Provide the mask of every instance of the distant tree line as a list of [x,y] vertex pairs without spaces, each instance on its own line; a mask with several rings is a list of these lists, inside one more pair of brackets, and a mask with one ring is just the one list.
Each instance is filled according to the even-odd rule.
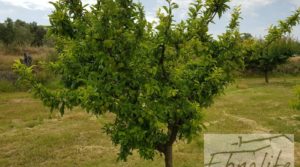
[[27,23],[19,19],[15,21],[14,22],[11,18],[7,18],[3,23],[0,23],[0,40],[3,44],[7,46],[10,45],[25,46],[23,45],[30,46],[35,46],[39,47],[44,45],[46,40],[46,35],[47,31],[46,27],[37,25],[37,22]]

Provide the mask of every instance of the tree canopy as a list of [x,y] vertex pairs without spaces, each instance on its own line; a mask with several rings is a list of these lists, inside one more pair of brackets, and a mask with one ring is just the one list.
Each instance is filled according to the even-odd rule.
[[1,41],[7,45],[12,43],[15,36],[13,26],[13,21],[9,18],[7,18],[3,24],[0,24],[0,35],[1,33],[0,37]]
[[244,49],[246,52],[246,65],[251,68],[261,71],[265,74],[265,80],[268,84],[269,80],[268,74],[273,70],[279,65],[284,63],[291,57],[298,52],[297,49],[298,42],[294,40],[288,36],[296,25],[300,23],[300,7],[295,13],[284,20],[280,20],[276,26],[272,25],[269,29],[268,34],[262,39],[257,40],[252,38],[248,38],[244,40]]
[[36,46],[41,46],[43,45],[45,41],[45,37],[47,32],[46,28],[42,26],[38,26],[36,22],[29,23],[23,22],[25,21],[19,20],[13,21],[12,19],[8,18],[3,22],[5,23],[0,23],[0,41],[4,43],[5,45],[9,45],[13,44],[21,46],[27,45]]
[[203,109],[210,106],[213,102],[215,97],[221,94],[226,86],[233,81],[233,72],[243,65],[239,30],[240,8],[236,7],[233,11],[231,19],[224,33],[215,40],[209,32],[209,26],[216,16],[221,17],[229,8],[228,4],[229,0],[197,0],[190,5],[188,19],[175,23],[173,14],[178,5],[170,0],[158,12],[158,24],[147,23],[143,6],[130,0],[98,0],[89,10],[78,0],[69,1],[61,0],[52,3],[55,9],[50,16],[50,34],[56,39],[56,46],[60,54],[58,62],[46,64],[45,67],[59,76],[64,87],[56,90],[49,90],[36,80],[33,71],[33,67],[28,68],[19,62],[14,65],[15,70],[23,80],[28,82],[32,85],[34,94],[43,101],[44,105],[49,106],[51,110],[58,109],[63,115],[66,108],[71,109],[78,105],[86,111],[98,115],[108,112],[115,114],[114,122],[106,124],[105,131],[111,138],[114,144],[120,145],[119,159],[125,160],[136,148],[142,158],[153,159],[156,153],[164,153],[166,166],[172,167],[172,144],[179,139],[184,139],[189,141],[205,127],[201,124]]

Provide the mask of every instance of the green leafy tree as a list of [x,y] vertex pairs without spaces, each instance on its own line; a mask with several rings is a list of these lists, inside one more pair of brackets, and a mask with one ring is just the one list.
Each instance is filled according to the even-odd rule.
[[249,33],[241,33],[241,36],[242,40],[248,40],[253,39],[253,36]]
[[245,69],[244,67],[245,72],[257,72],[257,65],[255,61],[253,60],[256,58],[255,56],[257,44],[258,40],[254,38],[247,35],[241,34],[242,42],[243,52],[244,56],[244,63]]
[[[268,50],[266,50],[265,57],[261,57],[260,53],[261,54],[257,48],[258,48],[264,44],[264,40],[250,39],[244,40],[243,43],[245,56],[245,60],[246,70],[253,72],[263,72],[265,77],[265,82],[269,84],[269,79],[268,74],[269,72],[275,70],[278,65],[286,63],[289,58],[293,56],[297,53],[297,41],[289,37],[285,38],[282,38],[274,42],[268,46]],[[267,63],[268,62],[271,64],[264,64],[262,63]]]
[[265,81],[267,83],[269,83],[269,73],[273,70],[279,65],[285,63],[289,58],[295,54],[295,51],[292,46],[293,45],[293,41],[285,36],[291,32],[293,27],[300,23],[300,7],[293,15],[289,17],[285,20],[281,20],[277,26],[271,26],[268,33],[264,39],[253,42],[253,46],[244,45],[248,55],[251,51],[252,53],[251,57],[249,58],[250,62],[246,64],[253,68],[254,67],[264,73]]
[[0,38],[3,43],[8,46],[9,44],[13,43],[15,36],[14,27],[14,23],[12,19],[8,18],[7,18],[0,28]]
[[6,27],[5,27],[4,23],[0,23],[0,41],[3,42],[3,39],[5,32]]
[[30,31],[29,26],[26,22],[20,20],[16,20],[14,23],[14,38],[13,43],[17,45],[22,46],[27,44],[31,44],[30,43],[33,39],[33,35]]
[[38,26],[36,22],[32,22],[34,23],[30,23],[30,31],[33,35],[32,34],[33,38],[31,41],[31,45],[33,46],[37,46],[39,47],[44,45],[44,43],[45,37],[47,32],[45,28],[41,26]]
[[45,27],[39,26],[35,22],[31,23],[27,23],[21,20],[19,20],[13,21],[12,19],[8,18],[4,23],[0,23],[0,39],[3,43],[7,45],[14,44],[18,46],[30,45],[35,46],[42,46],[44,43],[45,38],[47,31]]
[[71,109],[75,106],[79,106],[87,111],[97,115],[109,112],[115,115],[114,123],[105,124],[105,131],[110,136],[113,143],[120,146],[119,159],[124,160],[137,149],[141,157],[148,159],[153,159],[156,153],[164,154],[166,167],[173,167],[172,150],[174,142],[181,139],[189,141],[203,129],[202,120],[202,111],[213,103],[214,98],[223,92],[224,88],[233,80],[233,72],[242,66],[241,41],[239,31],[239,24],[240,12],[239,8],[234,9],[231,20],[225,33],[219,36],[216,41],[208,31],[210,25],[216,16],[220,17],[229,9],[228,4],[229,0],[198,0],[191,4],[188,20],[175,23],[173,12],[179,6],[170,0],[166,0],[168,5],[161,8],[158,13],[159,22],[155,27],[146,21],[142,5],[131,0],[99,0],[89,10],[78,0],[67,1],[61,0],[51,4],[56,8],[50,16],[51,26],[49,30],[56,40],[56,44],[60,54],[58,61],[44,66],[49,70],[60,76],[64,88],[56,90],[49,90],[36,80],[33,72],[33,67],[28,68],[19,62],[15,63],[14,68],[23,80],[29,82],[32,86],[33,93],[43,101],[44,105],[49,106],[51,110],[58,109],[62,115],[65,108]]

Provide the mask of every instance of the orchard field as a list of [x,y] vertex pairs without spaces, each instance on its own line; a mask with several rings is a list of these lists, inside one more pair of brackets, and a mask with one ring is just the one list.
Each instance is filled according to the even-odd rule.
[[[113,115],[107,114],[98,118],[81,111],[78,108],[73,111],[67,111],[63,118],[56,112],[50,113],[48,108],[44,107],[39,100],[33,98],[29,93],[23,92],[16,92],[14,93],[1,93],[0,100],[0,166],[73,166],[126,167],[137,166],[135,167],[151,166],[149,167],[163,166],[163,157],[159,155],[155,157],[154,161],[147,161],[140,158],[137,153],[130,157],[127,162],[117,162],[118,146],[114,146],[109,138],[102,130],[104,123],[112,120]],[[295,134],[295,138],[296,142],[295,147],[296,166],[300,166],[300,112],[291,108],[290,103],[295,97],[293,87],[300,84],[300,77],[274,77],[269,85],[265,84],[263,78],[241,78],[226,89],[225,94],[219,97],[211,108],[203,112],[205,116],[204,121],[207,128],[203,133],[278,133]],[[178,167],[187,167],[202,166],[203,162],[203,136],[199,136],[189,144],[182,142],[175,143],[174,150],[174,165]]]

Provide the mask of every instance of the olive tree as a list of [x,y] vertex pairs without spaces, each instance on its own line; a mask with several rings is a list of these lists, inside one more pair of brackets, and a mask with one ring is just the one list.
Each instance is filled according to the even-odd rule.
[[209,26],[216,16],[221,17],[229,8],[228,4],[229,0],[198,0],[191,4],[188,15],[188,19],[180,22],[174,22],[174,10],[179,6],[170,0],[158,12],[158,22],[154,25],[146,21],[143,6],[130,0],[99,0],[87,10],[80,0],[60,0],[52,4],[56,8],[50,16],[51,27],[49,28],[50,34],[56,38],[56,46],[60,55],[57,62],[44,66],[59,76],[64,87],[57,90],[49,90],[37,81],[33,73],[33,67],[27,68],[19,62],[15,63],[14,68],[21,78],[31,84],[33,93],[43,101],[44,105],[49,106],[51,110],[58,109],[63,115],[65,108],[71,109],[75,106],[79,106],[88,112],[99,115],[109,112],[115,115],[114,121],[105,125],[105,132],[110,136],[113,143],[120,146],[119,159],[124,160],[135,150],[145,159],[153,159],[156,153],[164,154],[166,167],[173,167],[172,146],[178,140],[185,140],[189,141],[203,129],[202,120],[203,109],[211,105],[215,97],[222,93],[225,87],[233,81],[233,72],[242,66],[239,26],[240,12],[239,7],[233,10],[232,18],[225,32],[215,40],[209,32]]

